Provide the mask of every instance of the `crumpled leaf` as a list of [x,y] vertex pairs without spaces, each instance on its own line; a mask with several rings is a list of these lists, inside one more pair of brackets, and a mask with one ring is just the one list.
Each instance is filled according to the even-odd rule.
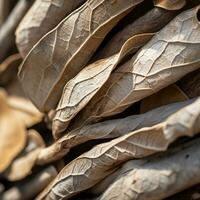
[[11,110],[12,108],[14,113],[15,111],[17,118],[18,118],[22,121],[23,121],[26,126],[26,127],[30,127],[42,121],[43,117],[43,114],[40,112],[38,110],[29,100],[21,97],[13,96],[9,96],[8,99],[8,103],[11,108]]
[[15,157],[21,152],[24,147],[26,143],[26,132],[24,123],[17,116],[9,106],[6,100],[6,95],[4,91],[0,89],[0,141],[0,172],[3,172],[10,164]]
[[69,152],[71,148],[88,141],[96,139],[115,138],[122,136],[129,132],[145,127],[149,127],[154,125],[163,121],[170,115],[174,113],[183,107],[193,102],[195,99],[186,101],[175,103],[160,107],[146,113],[137,115],[129,116],[125,118],[120,119],[110,120],[94,124],[82,127],[74,130],[70,132],[65,135],[48,147],[41,150],[38,156],[37,163],[40,165],[48,163],[53,161],[58,160],[64,156]]
[[200,183],[200,158],[199,160],[200,152],[200,141],[199,139],[195,140],[189,144],[180,146],[178,150],[173,149],[167,153],[163,156],[147,159],[140,162],[130,161],[124,165],[120,171],[123,173],[117,175],[119,176],[107,189],[102,196],[98,199],[102,200],[106,199],[107,200],[134,200],[138,199],[149,200],[160,200],[179,192],[196,184]]
[[48,111],[55,108],[61,95],[64,85],[80,71],[89,60],[106,35],[116,24],[124,16],[133,9],[133,7],[144,0],[126,0],[126,4],[123,0],[112,1],[108,0],[88,0],[87,2],[64,19],[58,25],[58,26],[41,38],[38,42],[26,57],[19,71],[19,76],[25,91],[38,108],[43,111]]
[[200,67],[200,59],[198,53],[200,49],[200,24],[197,19],[197,15],[199,11],[199,7],[194,8],[183,12],[175,18],[157,34],[129,61],[118,67],[118,69],[111,74],[110,78],[89,103],[74,120],[73,128],[76,128],[82,125],[98,121],[105,117],[111,116],[121,112],[134,103],[152,94],[173,83],[188,73],[197,69]]
[[36,42],[45,34],[53,28],[65,17],[69,14],[86,0],[49,0],[43,1],[45,0],[36,0],[23,19],[20,23],[16,31],[16,43],[20,52],[21,56],[24,57],[31,49]]
[[32,173],[32,171],[31,171],[36,162],[36,160],[38,156],[41,149],[45,147],[45,144],[42,138],[39,133],[34,130],[29,130],[28,133],[28,142],[25,148],[20,154],[12,163],[6,171],[5,170],[4,177],[6,178],[10,181],[18,181],[24,178],[28,175]]
[[119,53],[105,59],[100,60],[93,63],[84,68],[81,72],[66,84],[63,90],[61,98],[56,110],[55,116],[53,120],[52,131],[53,129],[53,134],[55,138],[59,138],[60,134],[59,133],[63,132],[67,127],[71,120],[92,98],[99,90],[102,86],[108,79],[111,73],[118,64],[125,56],[131,52],[136,52],[139,47],[145,44],[149,40],[151,39],[154,34],[152,33],[148,33],[146,34],[140,34],[128,39],[122,47]]
[[4,61],[4,62],[0,64],[0,85],[3,85],[4,86],[8,84],[15,78],[15,74],[17,74],[18,67],[22,61],[22,60],[19,54],[15,54],[10,56]]
[[29,178],[22,181],[18,182],[13,186],[4,192],[1,197],[1,200],[25,200],[34,199],[37,194],[42,190],[56,177],[57,173],[57,172],[54,166],[48,166],[46,167],[38,172],[39,173],[34,174],[30,177]]
[[186,0],[154,0],[154,4],[155,6],[169,10],[176,10],[180,9],[185,6],[186,2]]
[[113,171],[115,167],[124,162],[136,158],[141,158],[157,153],[155,152],[165,151],[169,145],[178,138],[182,136],[193,136],[200,132],[200,98],[191,104],[181,109],[169,117],[163,122],[153,126],[140,129],[129,133],[121,137],[115,139],[109,142],[100,144],[96,146],[89,151],[83,154],[65,166],[51,184],[39,195],[37,199],[58,199],[63,198],[67,199],[82,191],[87,189],[95,185]]
[[140,108],[140,112],[143,113],[158,107],[161,106],[166,105],[172,103],[184,101],[189,99],[189,98],[176,84],[172,84],[174,85],[171,85],[150,96],[147,97],[141,101]]

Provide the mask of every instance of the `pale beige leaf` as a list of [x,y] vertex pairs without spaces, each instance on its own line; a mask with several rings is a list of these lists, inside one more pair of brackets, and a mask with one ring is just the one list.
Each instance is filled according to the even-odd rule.
[[21,121],[9,106],[6,99],[6,95],[4,91],[0,90],[0,131],[1,129],[0,136],[0,172],[4,171],[10,164],[15,157],[22,151],[26,143],[26,132],[24,123]]
[[41,37],[52,29],[65,17],[69,14],[80,5],[86,1],[87,0],[72,0],[74,1],[68,0],[36,0],[23,19],[20,23],[16,31],[16,43],[22,57],[25,57],[29,51],[34,45]]
[[120,169],[121,173],[117,179],[104,193],[99,199],[102,200],[122,200],[158,200],[163,199],[181,191],[192,186],[200,183],[200,149],[199,147],[200,143],[200,139],[195,140],[190,145],[183,145],[177,150],[173,152],[172,150],[165,154],[161,157],[143,160],[143,162],[137,163],[134,161],[130,161],[123,166],[124,169]]
[[176,10],[180,9],[185,6],[186,2],[186,0],[154,0],[154,4],[155,6],[169,10]]
[[18,182],[13,186],[4,192],[2,196],[1,195],[1,200],[27,200],[34,199],[37,194],[42,190],[54,179],[57,174],[55,167],[51,166],[49,166],[41,170],[37,173],[26,179],[23,181]]
[[61,95],[64,85],[80,71],[89,60],[106,35],[116,24],[122,18],[133,9],[133,7],[144,0],[126,0],[126,4],[123,0],[112,1],[108,0],[88,0],[87,2],[60,22],[57,27],[52,30],[39,40],[39,41],[29,53],[26,57],[19,71],[19,77],[27,94],[38,108],[43,111],[48,111],[55,108]]
[[28,142],[26,146],[22,152],[13,161],[7,170],[5,171],[4,176],[6,178],[10,181],[16,181],[20,180],[24,178],[32,173],[32,168],[34,167],[37,158],[42,147],[43,149],[45,145],[44,142],[39,133],[34,130],[29,130],[28,133]]
[[147,97],[142,100],[140,106],[140,112],[143,113],[153,109],[160,106],[166,105],[171,103],[180,102],[186,100],[190,99],[189,98],[176,84],[172,84],[174,85],[171,85],[150,96]]
[[200,98],[193,103],[181,109],[177,112],[173,114],[163,122],[151,127],[143,128],[129,133],[123,136],[106,143],[100,144],[96,146],[89,151],[83,154],[65,166],[52,183],[39,195],[37,199],[59,199],[63,198],[67,199],[82,191],[87,189],[93,186],[108,175],[120,164],[131,159],[138,158],[142,158],[161,151],[165,151],[169,145],[178,138],[182,136],[193,136],[200,132]]
[[193,102],[195,100],[189,100],[184,102],[175,103],[157,108],[153,110],[143,114],[130,116],[125,118],[105,121],[91,125],[85,126],[81,128],[76,129],[68,133],[51,145],[49,147],[42,149],[38,156],[37,164],[42,165],[59,159],[66,155],[70,150],[71,148],[88,141],[96,139],[115,138],[122,136],[129,132],[145,127],[149,127],[154,125],[163,121],[170,115],[174,113],[183,107]]
[[197,69],[200,67],[200,58],[198,53],[200,49],[200,24],[197,18],[199,7],[194,8],[183,12],[175,18],[157,34],[129,61],[118,67],[118,69],[112,73],[109,79],[106,83],[74,120],[74,128],[78,127],[85,124],[100,120],[105,117],[111,116],[121,112],[134,103],[150,95],[175,82],[188,73]]
[[18,119],[22,120],[26,126],[26,127],[30,127],[42,121],[43,117],[43,114],[27,99],[21,97],[13,96],[9,96],[8,99],[8,103],[10,107],[16,115]]
[[87,66],[74,78],[67,83],[64,88],[62,94],[60,101],[56,109],[55,116],[53,120],[53,126],[52,128],[54,137],[59,139],[59,134],[65,130],[72,119],[92,98],[99,90],[108,79],[111,73],[118,64],[122,59],[124,57],[131,52],[136,52],[139,47],[143,45],[149,40],[151,39],[154,34],[152,33],[145,34],[140,34],[132,37],[128,39],[122,47],[119,53],[105,59],[100,60],[93,63]]

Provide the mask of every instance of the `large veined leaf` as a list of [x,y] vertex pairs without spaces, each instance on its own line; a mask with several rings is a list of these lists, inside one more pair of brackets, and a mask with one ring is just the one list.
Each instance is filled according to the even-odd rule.
[[200,24],[197,17],[199,11],[199,7],[194,8],[183,12],[174,19],[157,34],[130,60],[118,67],[118,68],[115,72],[111,74],[110,78],[89,103],[80,113],[74,121],[74,127],[76,127],[99,120],[105,117],[111,116],[121,112],[134,103],[152,94],[173,83],[188,73],[197,69],[200,67],[200,58],[198,52],[200,49]]
[[68,133],[59,139],[54,143],[48,147],[41,150],[38,156],[37,163],[41,165],[41,164],[45,164],[59,159],[66,155],[72,147],[81,144],[90,140],[99,139],[112,138],[116,138],[124,135],[129,132],[145,127],[149,127],[159,123],[165,120],[169,116],[177,111],[183,107],[193,102],[195,100],[190,100],[182,102],[175,103],[160,107],[143,114],[135,115],[120,119],[110,120],[90,125],[85,126],[81,128],[76,129]]
[[64,19],[58,25],[58,26],[44,36],[33,48],[26,57],[19,71],[19,76],[25,91],[38,108],[44,111],[48,111],[51,109],[55,108],[58,103],[64,85],[80,71],[89,60],[108,32],[115,26],[117,22],[133,9],[133,7],[144,0],[127,0],[125,4],[123,0],[112,1],[108,0],[88,0],[87,2]]
[[56,109],[55,118],[54,116],[52,129],[55,138],[58,138],[60,133],[66,129],[71,120],[92,98],[99,90],[102,86],[108,79],[112,71],[117,65],[123,57],[125,57],[128,53],[136,51],[141,46],[145,44],[154,34],[152,33],[148,33],[146,34],[141,34],[134,36],[126,41],[122,47],[119,53],[105,59],[100,60],[93,63],[84,68],[76,77],[68,82],[65,86],[59,103]]
[[186,106],[170,116],[165,121],[151,127],[143,128],[129,133],[123,136],[106,143],[101,144],[96,146],[89,151],[83,154],[65,166],[51,184],[39,195],[37,199],[60,199],[64,198],[67,199],[82,191],[87,189],[95,185],[113,171],[117,165],[134,158],[142,158],[161,151],[165,151],[169,145],[178,138],[182,136],[193,136],[199,133],[200,129],[200,98],[190,105]]
[[[135,53],[139,47],[143,46],[146,42],[150,40],[153,35],[154,34],[150,34],[158,31],[170,21],[178,12],[173,12],[159,8],[153,8],[149,12],[132,23],[128,25],[121,31],[117,34],[99,51],[94,59],[107,57],[106,59],[95,62],[86,67],[73,79],[68,82],[65,86],[62,93],[61,99],[56,110],[56,114],[53,123],[53,128],[52,128],[55,138],[59,138],[58,134],[66,129],[70,121],[91,99],[99,90],[107,80],[113,70],[124,56],[127,54],[129,48],[132,49],[131,53]],[[114,56],[112,55],[118,52],[120,53]]]
[[189,144],[185,144],[176,149],[174,149],[165,154],[161,157],[148,159],[144,160],[139,163],[134,161],[130,161],[123,166],[122,173],[117,175],[120,177],[116,179],[99,199],[102,200],[106,199],[107,200],[134,200],[138,199],[149,200],[160,200],[179,192],[185,189],[200,183],[200,158],[199,160],[200,152],[199,146],[200,144],[200,140],[198,139],[193,141]]
[[53,28],[65,17],[69,14],[86,0],[49,0],[43,1],[45,0],[36,0],[23,19],[20,23],[16,31],[16,43],[22,57],[25,57],[29,51],[38,40],[45,34]]

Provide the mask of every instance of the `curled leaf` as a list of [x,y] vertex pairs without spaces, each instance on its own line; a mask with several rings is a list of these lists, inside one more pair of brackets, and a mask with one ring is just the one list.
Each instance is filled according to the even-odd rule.
[[199,68],[200,64],[200,59],[197,52],[200,50],[200,24],[197,18],[197,15],[199,11],[199,7],[194,8],[183,12],[175,18],[149,41],[131,60],[120,66],[111,75],[109,79],[89,103],[74,120],[73,127],[78,127],[82,125],[98,121],[105,117],[111,116],[121,112],[134,103],[148,96],[153,94],[167,86],[175,82],[185,75]]
[[20,23],[16,31],[16,43],[20,52],[21,56],[24,57],[34,45],[41,37],[52,29],[65,17],[69,14],[86,0],[72,0],[74,1],[68,0],[54,0],[52,1],[36,0],[23,19]]
[[157,153],[155,152],[165,151],[171,143],[181,136],[193,136],[200,132],[200,98],[190,105],[186,106],[170,116],[165,121],[151,127],[143,128],[129,133],[121,137],[115,139],[109,142],[100,144],[96,146],[89,151],[83,154],[65,166],[51,184],[39,195],[37,199],[52,199],[69,198],[80,192],[93,186],[109,174],[120,164],[131,159],[137,158],[141,158]]
[[131,52],[135,52],[138,48],[146,43],[155,34],[151,33],[141,34],[134,36],[126,41],[122,47],[119,53],[105,59],[100,60],[93,63],[84,68],[78,75],[67,83],[64,88],[62,94],[61,99],[56,109],[55,118],[54,116],[52,128],[55,139],[59,137],[59,133],[63,132],[67,127],[71,120],[92,98],[99,90],[108,79],[111,73],[118,64],[125,56]]
[[104,200],[104,199],[109,200],[113,199],[118,200],[124,199],[125,200],[136,200],[140,199],[147,200],[158,200],[163,199],[181,191],[192,186],[200,183],[200,158],[199,160],[200,153],[199,144],[200,146],[200,141],[198,138],[196,142],[195,140],[189,145],[183,145],[177,150],[170,151],[161,157],[143,160],[143,162],[137,163],[134,161],[130,161],[123,166],[122,174],[118,174],[119,177],[113,182],[99,199]]
[[25,126],[22,120],[19,119],[16,114],[9,106],[6,99],[6,95],[4,91],[0,90],[0,131],[1,129],[0,136],[0,172],[4,171],[10,164],[15,157],[21,152],[24,147],[26,143],[26,133]]
[[178,10],[184,7],[186,3],[186,0],[154,0],[154,4],[155,6],[169,10]]
[[157,108],[153,110],[143,114],[130,116],[125,118],[105,121],[91,125],[85,126],[81,128],[76,129],[68,133],[59,139],[54,143],[48,147],[41,150],[38,156],[37,163],[41,165],[57,160],[58,160],[67,154],[71,148],[88,141],[96,139],[115,138],[122,136],[129,132],[145,127],[149,127],[154,125],[163,121],[170,115],[174,113],[183,107],[193,102],[195,100],[190,100],[183,102],[175,103]]
[[31,174],[31,171],[36,162],[36,160],[38,156],[41,149],[42,147],[43,149],[45,145],[44,142],[39,133],[38,133],[34,130],[29,130],[28,133],[28,143],[25,148],[11,164],[7,170],[5,171],[4,176],[5,177],[10,181],[16,181],[20,180],[24,178],[28,175]]
[[119,0],[115,1],[105,0],[96,1],[92,0],[88,0],[85,4],[73,12],[60,22],[57,27],[52,30],[39,40],[39,41],[29,53],[26,57],[19,71],[19,76],[25,91],[38,108],[43,111],[48,111],[55,108],[61,95],[64,85],[80,71],[89,60],[106,35],[116,24],[122,18],[133,9],[133,7],[144,0],[127,0],[125,4],[123,0]]
[[155,7],[131,23],[126,26],[121,30],[112,36],[109,41],[107,41],[105,45],[97,51],[95,55],[94,54],[94,59],[97,60],[101,58],[105,58],[119,52],[122,46],[127,40],[135,35],[141,34],[144,33],[153,33],[157,32],[168,23],[177,15],[179,11],[173,11],[167,10],[157,7]]

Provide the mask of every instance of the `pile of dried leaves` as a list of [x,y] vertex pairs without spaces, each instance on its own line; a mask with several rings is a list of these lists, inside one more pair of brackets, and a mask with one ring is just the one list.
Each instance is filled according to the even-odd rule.
[[0,141],[0,200],[48,199],[55,200],[61,199],[94,200],[122,200],[195,199],[200,199],[200,135],[200,91],[200,0],[33,0],[0,0]]

